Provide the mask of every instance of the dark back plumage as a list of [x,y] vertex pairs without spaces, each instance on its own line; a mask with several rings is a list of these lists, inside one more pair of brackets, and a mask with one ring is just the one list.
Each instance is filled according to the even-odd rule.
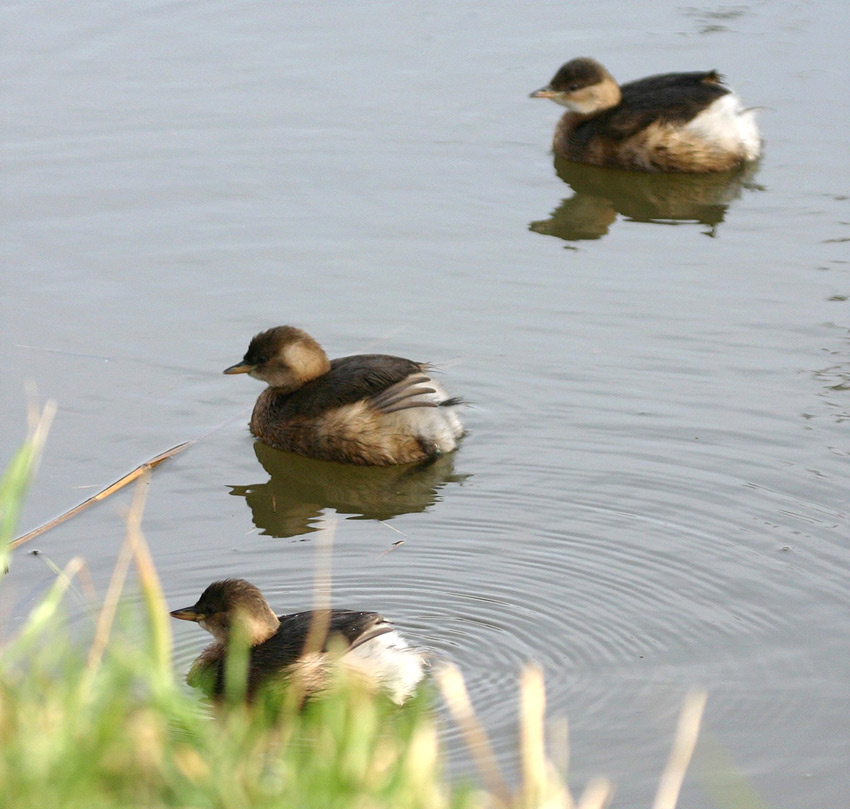
[[275,397],[273,414],[277,417],[284,418],[315,417],[327,411],[381,394],[390,387],[421,371],[424,366],[411,360],[389,355],[370,354],[344,357],[331,360],[331,370],[290,394],[281,394]]
[[[269,680],[286,680],[288,670],[297,664],[308,650],[306,646],[311,628],[318,618],[314,610],[278,616],[281,623],[275,634],[263,642],[252,647],[249,654],[247,692],[249,698],[253,697],[261,686]],[[326,652],[338,645],[338,651],[350,650],[379,636],[393,631],[392,626],[378,613],[336,609],[330,611],[330,619],[323,637],[314,638],[314,651]],[[212,695],[220,696],[224,693],[225,681],[225,659],[223,655],[211,663],[211,671],[203,675],[210,678]]]
[[716,71],[661,74],[630,82],[621,86],[622,99],[619,105],[579,123],[571,133],[571,143],[578,149],[584,149],[592,138],[602,137],[617,141],[623,141],[655,122],[685,124],[722,96],[730,92],[722,83],[722,78]]

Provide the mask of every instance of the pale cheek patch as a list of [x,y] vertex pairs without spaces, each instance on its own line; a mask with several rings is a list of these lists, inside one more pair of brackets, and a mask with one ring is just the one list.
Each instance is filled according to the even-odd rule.
[[296,342],[289,345],[284,349],[283,358],[285,365],[289,367],[296,378],[306,380],[314,378],[328,370],[327,361],[325,357],[313,347],[304,345]]
[[593,91],[589,88],[585,88],[569,95],[565,95],[555,99],[561,104],[577,114],[584,115],[592,114],[598,110],[598,103],[594,96]]
[[592,115],[617,105],[621,99],[621,94],[618,86],[611,80],[606,80],[596,84],[564,95],[562,100],[556,98],[557,101],[579,115]]

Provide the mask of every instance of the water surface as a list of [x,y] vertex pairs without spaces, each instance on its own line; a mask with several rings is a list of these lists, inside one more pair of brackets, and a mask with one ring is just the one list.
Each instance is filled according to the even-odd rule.
[[[573,783],[604,773],[618,782],[617,806],[647,806],[662,767],[682,695],[694,684],[709,689],[705,734],[681,806],[724,806],[715,769],[717,747],[773,808],[818,809],[846,802],[850,664],[847,433],[850,387],[846,11],[839,3],[746,2],[733,7],[599,4],[568,12],[558,3],[355,5],[143,2],[59,5],[37,1],[4,4],[5,141],[0,461],[8,459],[25,431],[25,379],[60,405],[43,464],[24,516],[24,528],[41,523],[173,443],[201,439],[154,475],[144,526],[169,599],[180,606],[216,577],[239,575],[256,582],[280,611],[309,605],[317,535],[334,515],[334,604],[384,611],[414,640],[459,663],[501,760],[511,773],[516,762],[513,708],[520,666],[534,659],[546,670],[550,715],[571,717]],[[281,322],[304,326],[334,355],[378,350],[439,364],[447,389],[470,400],[461,451],[427,471],[348,470],[257,447],[245,427],[259,384],[219,373],[241,357],[252,333]],[[767,150],[755,173],[725,182],[637,178],[554,164],[548,149],[559,108],[526,98],[568,58],[593,54],[622,81],[656,72],[718,68],[761,115]],[[34,548],[59,565],[82,553],[102,592],[122,540],[123,494],[38,539],[17,554],[0,599],[5,633],[16,626],[54,577]],[[205,640],[195,626],[176,626],[176,664],[185,668]],[[469,771],[457,733],[444,733],[455,773]]]

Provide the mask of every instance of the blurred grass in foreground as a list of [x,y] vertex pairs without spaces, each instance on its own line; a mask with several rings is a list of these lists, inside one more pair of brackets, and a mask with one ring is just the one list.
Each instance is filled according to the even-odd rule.
[[[215,807],[221,809],[292,807],[299,809],[425,809],[495,807],[517,809],[600,809],[609,804],[613,787],[605,780],[590,781],[580,801],[574,800],[565,781],[548,760],[544,745],[545,695],[541,673],[531,666],[524,672],[520,697],[521,785],[513,791],[505,783],[469,701],[461,673],[451,665],[439,669],[436,677],[452,717],[458,724],[482,775],[482,788],[450,785],[443,775],[436,720],[429,708],[428,689],[401,708],[342,674],[327,697],[310,702],[305,710],[234,703],[211,712],[173,673],[170,623],[160,584],[140,527],[147,480],[139,483],[128,520],[127,538],[120,552],[111,583],[96,616],[91,645],[87,651],[71,638],[62,620],[64,596],[85,564],[77,558],[69,562],[41,603],[34,608],[21,631],[3,646],[0,658],[0,805],[17,809],[127,807]],[[14,532],[21,501],[36,464],[52,412],[32,421],[29,439],[13,460],[0,485],[0,526],[3,554]],[[705,695],[695,695],[685,705],[674,746],[653,809],[673,809],[699,728]],[[130,565],[135,567],[142,599],[136,614],[118,606]]]

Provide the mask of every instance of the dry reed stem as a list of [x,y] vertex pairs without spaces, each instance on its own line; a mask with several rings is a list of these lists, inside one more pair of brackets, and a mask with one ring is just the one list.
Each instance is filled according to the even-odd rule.
[[[545,747],[545,686],[542,672],[537,665],[528,665],[523,671],[521,677],[520,746],[522,768],[522,789],[520,805],[525,809],[573,809],[575,804],[565,779],[558,777],[548,758]],[[610,800],[613,790],[609,782],[603,779],[594,779],[588,784],[577,809],[602,809]]]
[[680,714],[672,749],[660,781],[654,804],[652,809],[674,809],[689,764],[695,747],[706,701],[706,692],[696,691],[688,694]]
[[336,518],[328,517],[326,527],[318,534],[317,542],[313,594],[314,600],[313,605],[314,615],[311,621],[304,647],[305,654],[309,654],[321,652],[325,645],[330,624],[331,590],[332,550],[336,527]]
[[88,654],[84,676],[90,683],[91,677],[98,668],[109,639],[117,608],[124,585],[131,560],[133,556],[133,544],[128,536],[121,547],[105,597],[99,614],[94,638]]
[[324,676],[324,662],[322,653],[326,650],[331,620],[331,585],[332,551],[336,525],[336,517],[325,517],[326,526],[317,535],[314,579],[313,586],[313,614],[303,646],[302,659],[304,665],[297,668],[292,677],[290,693],[291,705],[296,707],[302,705],[317,677],[321,680]]
[[588,782],[577,806],[577,809],[604,809],[608,804],[613,794],[613,788],[610,782],[602,778],[596,778]]
[[136,488],[131,506],[126,517],[128,539],[131,545],[151,630],[153,651],[162,685],[173,682],[173,672],[171,664],[171,654],[172,642],[168,609],[150,551],[141,531],[141,523],[149,483],[151,475],[148,469]]
[[522,805],[529,807],[537,806],[544,800],[548,789],[548,764],[546,756],[544,738],[545,692],[542,673],[538,666],[530,665],[525,667],[521,675],[520,708],[520,748],[522,772]]
[[165,461],[175,456],[186,449],[196,441],[192,440],[180,443],[144,462],[130,472],[97,493],[52,520],[13,540],[9,543],[10,547],[14,548],[42,534],[108,497],[155,468]]
[[504,807],[510,806],[512,802],[511,793],[502,777],[488,736],[476,716],[467,692],[463,676],[458,668],[448,662],[435,673],[439,685],[449,710],[462,733],[465,742],[487,787],[495,800]]
[[55,400],[48,400],[39,413],[35,400],[35,392],[34,387],[27,392],[30,399],[27,418],[30,432],[29,439],[33,449],[33,462],[30,469],[30,478],[34,477],[37,471],[46,439],[57,410],[57,404]]
[[550,759],[553,763],[556,772],[561,773],[564,779],[564,809],[574,809],[575,802],[567,783],[566,776],[569,771],[569,746],[570,742],[569,733],[569,725],[566,717],[559,717],[550,723],[549,737],[550,741],[550,749],[554,749],[555,755],[550,753]]

